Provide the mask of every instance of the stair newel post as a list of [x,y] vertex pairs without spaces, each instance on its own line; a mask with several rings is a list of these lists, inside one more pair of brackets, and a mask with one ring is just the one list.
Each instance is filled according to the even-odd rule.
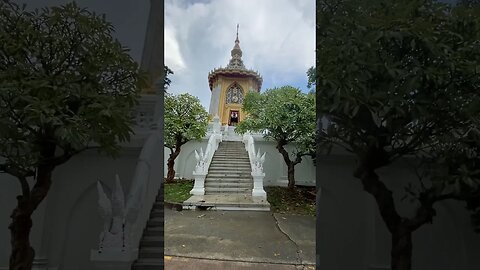
[[263,187],[263,180],[265,176],[263,169],[263,164],[265,160],[266,152],[262,156],[260,153],[260,148],[256,154],[255,150],[253,136],[248,132],[243,135],[243,142],[248,153],[252,171],[251,175],[253,179],[252,200],[259,202],[263,202],[266,201],[266,193]]
[[[195,177],[194,185],[193,189],[190,192],[190,194],[195,195],[203,195],[205,194],[205,190],[204,186],[205,180],[207,173],[205,167],[205,155],[201,147],[200,155],[195,149],[195,157],[197,161],[197,164],[193,173],[194,179]],[[207,147],[207,153],[208,151],[208,145]]]
[[[220,134],[216,134],[215,137],[215,152],[218,148],[220,143],[221,142],[223,141],[223,136]],[[213,157],[213,154],[212,155]]]
[[213,119],[213,133],[216,134],[220,134],[221,132],[221,127],[220,120],[218,115],[217,113]]
[[254,164],[251,175],[252,175],[254,187],[253,185],[252,196],[252,197],[254,201],[265,201],[266,199],[266,192],[264,191],[263,184],[263,180],[265,176],[265,174],[263,171],[263,164],[265,160],[265,157],[266,153],[260,156],[260,149],[258,149],[258,153],[255,155],[254,160]]

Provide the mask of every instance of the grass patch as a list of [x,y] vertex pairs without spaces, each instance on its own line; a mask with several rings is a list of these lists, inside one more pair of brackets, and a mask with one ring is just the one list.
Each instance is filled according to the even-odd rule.
[[297,186],[294,190],[290,190],[286,187],[266,187],[264,188],[267,193],[267,199],[271,206],[271,210],[276,213],[280,213],[301,215],[316,216],[316,208],[315,187],[311,187]]
[[164,186],[164,191],[165,201],[170,202],[181,203],[186,200],[192,195],[188,193],[192,190],[192,189],[194,185],[194,180],[187,180],[181,179],[183,180],[175,180],[175,182],[171,183],[165,183]]

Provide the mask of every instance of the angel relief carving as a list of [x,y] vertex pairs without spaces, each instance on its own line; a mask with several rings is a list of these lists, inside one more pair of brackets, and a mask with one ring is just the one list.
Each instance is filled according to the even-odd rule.
[[[104,184],[100,181],[97,181],[97,188],[99,197],[98,201],[100,214],[104,222],[103,229],[100,235],[99,248],[99,253],[106,249],[124,252],[129,246],[130,228],[137,218],[141,205],[141,197],[143,196],[144,186],[138,189],[125,200],[124,192],[118,175],[116,175],[115,185],[112,191]],[[110,192],[110,196],[106,195]]]

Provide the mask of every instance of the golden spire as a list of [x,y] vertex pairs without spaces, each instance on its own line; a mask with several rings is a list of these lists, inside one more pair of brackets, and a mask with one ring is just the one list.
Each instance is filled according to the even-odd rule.
[[227,68],[232,69],[245,69],[245,67],[241,58],[242,56],[242,52],[239,45],[238,33],[239,25],[237,22],[237,28],[235,44],[231,52],[231,55],[232,57],[227,67]]
[[238,35],[239,24],[237,22],[237,27],[236,40],[234,41],[239,42]]

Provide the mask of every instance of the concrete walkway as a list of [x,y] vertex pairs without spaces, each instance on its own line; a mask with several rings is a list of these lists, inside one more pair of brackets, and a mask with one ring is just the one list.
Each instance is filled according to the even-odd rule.
[[[206,268],[197,269],[248,269],[241,264],[254,263],[260,268],[247,268],[251,269],[307,269],[315,264],[315,217],[274,214],[270,212],[246,211],[177,211],[165,208],[165,256],[205,259],[211,259],[203,262]],[[233,268],[212,268],[212,265],[220,265],[219,260]],[[173,266],[181,264],[183,259],[176,259],[169,263]],[[235,266],[230,261],[238,262]],[[174,270],[178,268],[165,268]]]
[[212,260],[206,259],[202,259],[179,257],[165,256],[165,270],[182,270],[186,269],[195,270],[225,270],[223,269],[232,270],[273,270],[271,269],[280,270],[315,270],[315,266],[305,265],[306,266],[300,265],[272,264],[270,263],[252,263],[232,261]]
[[233,210],[262,211],[270,211],[270,206],[269,202],[263,199],[257,199],[251,195],[241,194],[231,194],[200,195],[192,196],[183,203],[183,209],[194,209],[198,206],[203,206],[209,208],[213,210]]

